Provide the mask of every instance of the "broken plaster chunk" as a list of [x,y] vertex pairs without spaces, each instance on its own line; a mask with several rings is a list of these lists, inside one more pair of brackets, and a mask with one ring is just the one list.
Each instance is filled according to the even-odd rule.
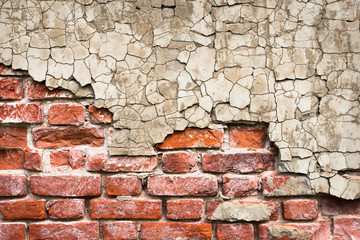
[[329,193],[332,195],[346,199],[347,199],[351,200],[360,198],[360,177],[358,176],[345,176],[335,175],[334,177],[330,178],[329,182],[330,184],[330,189]]
[[190,56],[187,66],[186,64],[186,69],[191,75],[194,80],[198,80],[205,81],[211,78],[212,78],[214,70],[215,60],[215,50],[207,47],[200,47],[190,54]]

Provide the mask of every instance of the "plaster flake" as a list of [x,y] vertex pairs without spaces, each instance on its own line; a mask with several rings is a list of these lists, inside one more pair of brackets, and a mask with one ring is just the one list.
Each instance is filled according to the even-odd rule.
[[155,155],[153,145],[162,142],[168,134],[190,127],[206,128],[218,123],[233,123],[243,121],[264,122],[269,123],[269,137],[280,149],[280,171],[300,173],[308,176],[314,191],[349,199],[360,198],[359,178],[343,175],[340,171],[359,171],[360,133],[359,106],[360,60],[359,4],[357,0],[335,1],[280,1],[250,0],[152,1],[152,7],[140,1],[70,0],[52,2],[16,0],[3,4],[0,9],[0,62],[18,69],[26,70],[35,81],[45,81],[49,88],[65,88],[79,96],[93,97],[96,107],[105,107],[114,113],[114,129],[109,146],[110,155]]

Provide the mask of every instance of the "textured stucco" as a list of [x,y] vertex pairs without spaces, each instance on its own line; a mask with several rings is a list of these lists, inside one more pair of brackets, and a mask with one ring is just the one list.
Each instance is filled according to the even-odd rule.
[[49,88],[65,88],[81,96],[92,96],[96,106],[108,108],[114,115],[116,130],[108,148],[112,155],[154,155],[153,145],[162,142],[168,134],[190,127],[214,127],[218,124],[245,122],[256,122],[269,123],[269,138],[280,148],[280,166],[282,171],[305,174],[309,177],[311,185],[317,193],[327,193],[347,199],[360,198],[360,180],[356,173],[360,168],[360,36],[359,27],[360,5],[357,0],[332,1],[318,0],[303,1],[287,0],[161,0],[136,1],[132,0],[80,0],[74,1],[0,0],[0,62],[18,69],[27,70],[36,81],[45,81]]

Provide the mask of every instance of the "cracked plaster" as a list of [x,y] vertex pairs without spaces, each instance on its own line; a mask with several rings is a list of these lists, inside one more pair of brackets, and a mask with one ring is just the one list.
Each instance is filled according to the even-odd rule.
[[360,198],[359,162],[360,142],[360,36],[359,27],[360,5],[357,0],[334,1],[330,0],[198,0],[194,1],[176,0],[66,0],[62,1],[32,0],[0,0],[0,62],[18,69],[27,70],[36,81],[45,81],[48,88],[62,88],[70,90],[79,96],[92,96],[96,107],[105,107],[114,113],[115,129],[109,149],[111,155],[154,155],[153,145],[162,142],[168,134],[190,127],[212,127],[216,124],[243,122],[269,122],[269,138],[279,147],[281,171],[307,174],[314,190],[349,199]]

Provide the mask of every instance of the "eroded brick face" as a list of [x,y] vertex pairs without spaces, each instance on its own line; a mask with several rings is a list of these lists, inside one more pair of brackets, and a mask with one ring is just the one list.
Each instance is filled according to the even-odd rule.
[[[157,148],[154,156],[110,156],[108,147],[111,139],[113,115],[105,109],[98,109],[84,98],[80,98],[64,90],[49,91],[43,84],[19,75],[12,77],[0,77],[0,202],[0,240],[51,239],[102,239],[107,240],[130,239],[179,239],[196,240],[200,239],[237,240],[291,240],[300,239],[321,240],[333,238],[337,240],[358,239],[360,210],[358,200],[343,200],[316,195],[311,181],[305,176],[288,175],[277,162],[283,156],[277,156],[277,151],[267,136],[268,128],[264,125],[224,125],[218,129],[208,129],[188,128],[170,135]],[[16,74],[4,68],[7,74]],[[298,155],[305,154],[299,150]],[[330,227],[333,223],[333,234]]]

